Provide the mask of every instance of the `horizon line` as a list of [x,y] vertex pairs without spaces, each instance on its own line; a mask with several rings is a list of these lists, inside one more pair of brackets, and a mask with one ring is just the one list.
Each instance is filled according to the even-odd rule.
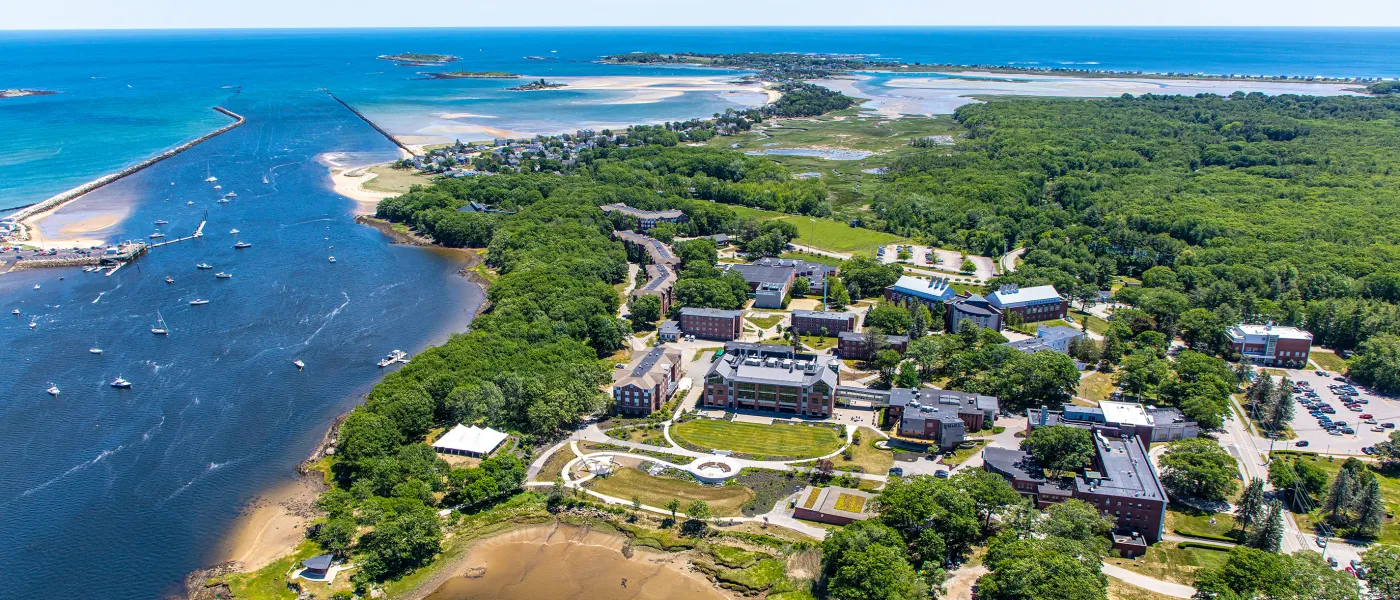
[[98,28],[34,28],[0,29],[0,33],[39,32],[167,32],[190,31],[348,31],[407,30],[597,30],[690,29],[695,30],[720,28],[761,30],[784,29],[842,29],[846,30],[875,29],[931,30],[938,29],[1100,29],[1180,30],[1197,29],[1232,30],[1400,30],[1400,25],[1154,25],[1126,24],[1064,25],[966,24],[902,25],[745,25],[712,24],[708,25],[482,25],[460,26],[402,25],[361,26],[212,26],[184,27],[120,27]]

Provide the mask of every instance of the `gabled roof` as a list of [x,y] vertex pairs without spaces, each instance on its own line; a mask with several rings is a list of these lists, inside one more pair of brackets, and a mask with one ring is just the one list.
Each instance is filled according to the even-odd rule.
[[507,438],[508,434],[489,428],[482,429],[476,426],[467,427],[462,424],[458,424],[431,445],[435,449],[463,451],[481,454],[486,454],[492,451]]

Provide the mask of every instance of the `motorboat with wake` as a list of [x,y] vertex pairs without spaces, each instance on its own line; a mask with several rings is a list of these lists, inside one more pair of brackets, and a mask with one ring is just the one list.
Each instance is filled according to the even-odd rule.
[[154,221],[154,224],[158,226],[165,225],[169,223],[167,220],[162,219],[158,219]]
[[204,270],[208,270],[214,268],[210,265],[206,263],[200,263],[196,265],[197,269]]
[[60,391],[58,387],[54,384],[50,382],[50,383],[46,391],[49,394],[56,397],[60,395]]
[[297,359],[293,361],[294,366],[296,366],[299,370],[303,370],[305,367],[305,363],[299,359]]
[[224,272],[216,273],[215,277],[219,279],[227,279],[232,278],[231,274]]
[[242,232],[236,228],[230,230],[230,235],[236,235]]
[[90,354],[100,355],[103,354],[103,350],[101,348],[93,347],[92,347],[88,350]]
[[331,263],[335,263],[337,262],[336,257],[332,256],[330,256],[329,255],[328,260]]
[[165,236],[166,235],[158,231],[157,231],[147,236],[151,239],[157,239],[164,238]]
[[110,384],[111,387],[119,389],[130,389],[132,386],[131,382],[130,382],[119,376],[119,377],[113,380]]
[[175,281],[172,277],[168,276],[166,276],[164,280],[167,284],[173,284]]

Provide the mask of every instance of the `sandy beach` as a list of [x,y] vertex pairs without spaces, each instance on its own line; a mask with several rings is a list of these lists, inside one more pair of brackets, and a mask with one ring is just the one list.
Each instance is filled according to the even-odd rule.
[[641,600],[723,600],[737,597],[719,588],[689,565],[690,553],[664,553],[637,547],[630,557],[623,555],[629,540],[621,536],[568,525],[550,524],[518,528],[478,541],[453,564],[446,564],[408,599],[449,600],[548,600],[568,598],[617,597],[619,593]]
[[861,106],[893,119],[906,114],[930,115],[951,113],[959,106],[978,102],[977,97],[1006,95],[1046,97],[1099,98],[1127,94],[1194,95],[1200,93],[1227,95],[1237,91],[1248,93],[1322,95],[1358,95],[1352,84],[1193,79],[1162,79],[1121,77],[1079,77],[981,72],[935,73],[930,76],[901,76],[875,83],[872,75],[860,74],[848,79],[823,79],[810,81],[850,96],[871,99]]
[[313,473],[271,491],[249,505],[227,538],[227,547],[220,550],[218,562],[236,561],[240,570],[253,571],[261,568],[295,549],[305,536],[305,529],[316,513],[315,501],[322,487],[314,478],[319,473]]
[[627,92],[625,97],[599,102],[608,105],[620,105],[653,103],[680,96],[688,92],[707,92],[719,94],[727,92],[743,92],[764,93],[766,97],[765,103],[772,103],[782,95],[777,91],[756,85],[741,82],[733,76],[716,75],[712,76],[683,76],[661,77],[629,76],[577,77],[560,77],[551,80],[567,84],[567,87],[557,89]]

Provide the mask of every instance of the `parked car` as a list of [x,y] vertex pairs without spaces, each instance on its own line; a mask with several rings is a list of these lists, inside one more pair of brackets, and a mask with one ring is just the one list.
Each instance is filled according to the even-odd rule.
[[1383,433],[1387,430],[1382,427],[1377,426],[1377,427],[1370,428],[1372,432]]
[[1346,435],[1353,435],[1356,433],[1354,429],[1350,427],[1342,427],[1341,432]]
[[900,467],[894,467],[889,470],[888,475],[893,476],[904,476],[904,470]]
[[1296,448],[1297,447],[1306,447],[1310,445],[1309,441],[1305,440],[1300,440],[1295,443]]
[[950,472],[946,470],[939,470],[935,472],[935,477],[942,478],[946,478],[950,477]]
[[1329,374],[1328,372],[1320,370],[1314,372],[1318,376],[1328,376]]
[[1385,422],[1387,423],[1382,423],[1381,426],[1386,429],[1392,429],[1396,427],[1396,425],[1392,422]]
[[1373,415],[1368,413],[1364,413],[1360,415],[1359,414],[1359,418],[1364,419],[1372,419]]

